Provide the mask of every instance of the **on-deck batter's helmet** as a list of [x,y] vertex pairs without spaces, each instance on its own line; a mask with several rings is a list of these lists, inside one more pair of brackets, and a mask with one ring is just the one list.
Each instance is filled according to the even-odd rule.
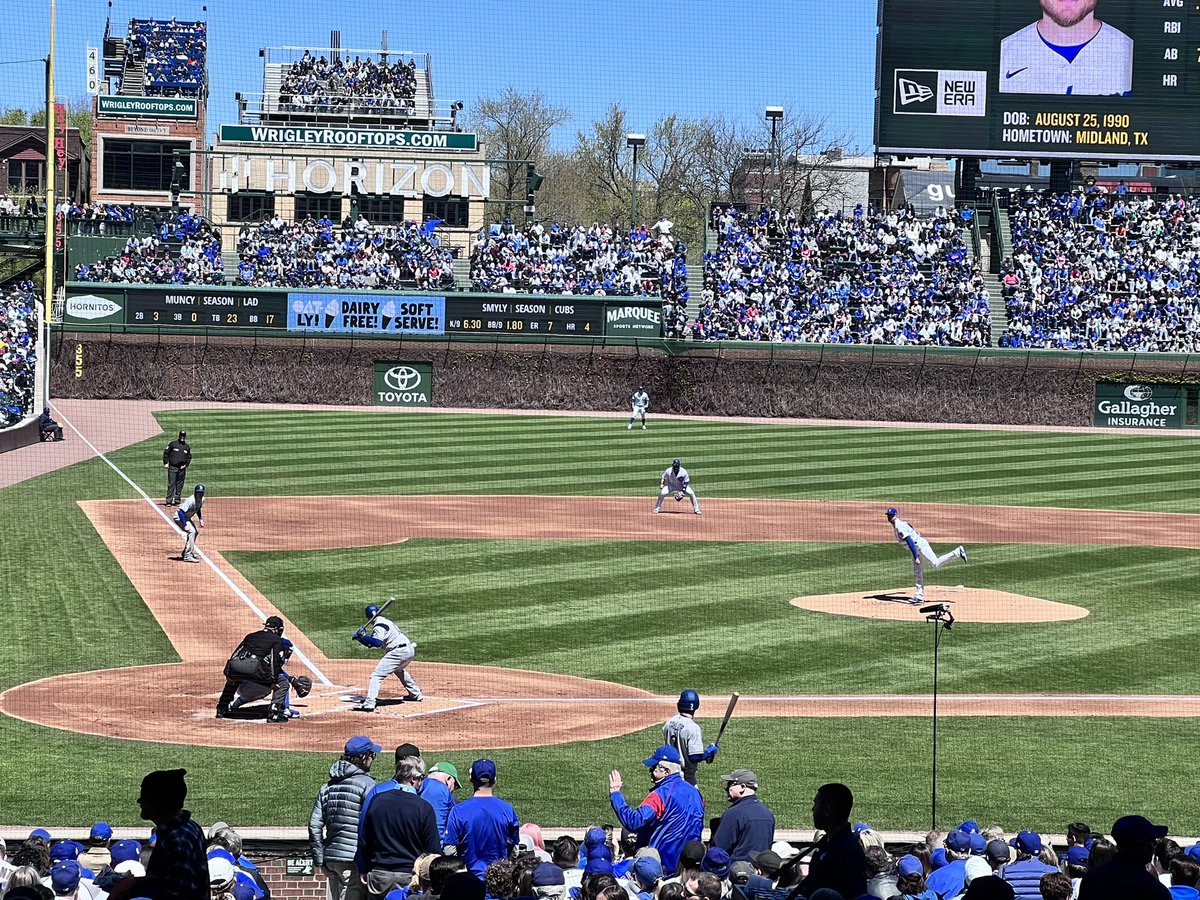
[[379,605],[371,604],[365,607],[364,612],[365,618],[369,619],[372,618],[378,614],[380,610]]
[[194,494],[205,494],[205,486],[202,484],[196,484],[194,490]]
[[890,518],[897,515],[897,509],[893,507],[886,510],[886,516]]
[[681,692],[677,705],[677,709],[681,712],[695,712],[698,708],[700,704],[700,699],[698,694],[695,690],[687,689]]

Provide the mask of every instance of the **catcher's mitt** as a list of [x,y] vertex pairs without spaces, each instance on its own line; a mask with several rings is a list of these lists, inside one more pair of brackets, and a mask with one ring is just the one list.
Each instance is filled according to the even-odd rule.
[[685,496],[685,493],[681,491],[677,491],[674,495],[674,499],[678,502],[683,500]]
[[311,691],[313,684],[311,678],[304,675],[291,677],[289,680],[298,697],[306,697]]

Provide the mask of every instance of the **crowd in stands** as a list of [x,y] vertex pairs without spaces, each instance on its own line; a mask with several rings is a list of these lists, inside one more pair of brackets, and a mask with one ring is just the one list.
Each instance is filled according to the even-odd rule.
[[75,281],[87,282],[153,284],[196,284],[219,285],[225,283],[224,263],[222,258],[220,234],[199,216],[183,213],[161,224],[156,234],[130,237],[120,254],[103,258],[93,263],[81,263],[75,267]]
[[0,217],[36,217],[42,215],[43,207],[35,196],[31,195],[20,197],[9,195],[2,195],[0,199]]
[[1079,191],[1047,196],[1030,191],[1009,205],[1013,252],[1002,276],[1002,291],[1009,320],[1000,346],[1100,350],[1193,352],[1200,347],[1200,201],[1179,196],[1161,199],[1131,194]]
[[23,281],[0,293],[0,428],[17,424],[32,413],[34,402],[38,322],[35,287],[32,281]]
[[365,113],[406,114],[415,108],[416,84],[416,63],[398,58],[390,64],[384,57],[379,60],[357,56],[350,60],[337,56],[331,61],[324,56],[315,57],[306,49],[303,56],[289,67],[283,76],[280,92],[280,104],[284,109],[312,113],[349,112]]
[[546,224],[539,221],[521,229],[506,218],[503,224],[478,231],[471,247],[471,276],[475,289],[488,292],[610,296],[660,296],[673,307],[685,308],[688,300],[686,246],[671,235],[671,223],[664,217],[653,227],[641,226],[626,232],[604,224],[565,226],[556,221]]
[[372,225],[365,217],[347,218],[339,225],[326,217],[287,222],[278,215],[261,223],[243,225],[237,242],[239,282],[254,286],[371,289],[415,288],[422,290],[445,290],[454,288],[453,254],[436,235],[436,221],[420,224],[410,221],[395,225]]
[[930,218],[920,219],[910,208],[881,213],[858,206],[850,214],[824,212],[810,219],[769,208],[747,213],[731,207],[714,210],[711,224],[718,234],[718,249],[705,255],[705,290],[697,317],[689,326],[693,339],[981,347],[990,344],[990,309],[982,273],[969,257],[962,217],[942,210]]
[[145,62],[145,94],[150,95],[194,97],[198,95],[205,79],[206,37],[206,25],[203,21],[181,22],[174,18],[170,20],[134,19],[130,21],[126,42],[127,52],[135,60]]
[[[721,776],[729,802],[706,843],[701,840],[706,810],[695,787],[684,781],[680,754],[672,746],[659,747],[645,762],[654,785],[637,808],[625,802],[619,770],[609,775],[610,803],[618,825],[589,827],[581,842],[570,836],[548,837],[501,798],[503,783],[493,760],[475,759],[461,784],[456,764],[444,760],[428,766],[418,747],[401,743],[381,782],[372,770],[383,748],[364,735],[349,739],[315,798],[308,828],[314,865],[324,874],[330,900],[374,900],[863,900],[1009,900],[1198,900],[1200,844],[1184,847],[1167,837],[1167,828],[1136,814],[1118,818],[1107,836],[1078,821],[1067,826],[1065,845],[1056,850],[1036,831],[1024,830],[1010,837],[1000,826],[966,821],[948,831],[933,831],[914,843],[890,847],[868,823],[853,820],[854,798],[849,787],[831,782],[818,788],[812,805],[813,840],[799,845],[776,839],[774,817],[758,797],[758,776],[744,768]],[[188,790],[183,769],[147,774],[138,797],[142,817],[154,823],[149,840],[117,839],[108,823],[96,822],[86,841],[56,840],[42,827],[9,848],[0,841],[0,880],[3,900],[101,900],[108,895],[169,900],[270,900],[270,885],[233,828],[219,821],[204,831],[184,806]]]

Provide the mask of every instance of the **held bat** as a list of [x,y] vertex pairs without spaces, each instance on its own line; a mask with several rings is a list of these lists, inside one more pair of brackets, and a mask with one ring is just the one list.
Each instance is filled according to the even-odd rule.
[[740,693],[733,692],[726,710],[716,738],[713,744],[719,744],[736,706],[740,698]]
[[391,604],[395,602],[395,597],[389,597],[380,607],[376,614],[370,618],[363,627],[364,630],[370,630],[377,618],[378,618],[384,614]]

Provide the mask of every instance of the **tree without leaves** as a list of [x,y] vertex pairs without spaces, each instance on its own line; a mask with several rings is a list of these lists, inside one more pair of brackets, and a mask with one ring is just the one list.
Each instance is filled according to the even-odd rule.
[[[524,94],[509,86],[493,97],[478,99],[465,118],[464,123],[479,134],[490,158],[506,160],[532,160],[538,164],[544,159],[552,130],[570,118],[569,110],[548,101],[540,91]],[[500,198],[510,200],[524,199],[526,192],[526,165],[513,163],[507,164],[493,164],[493,179],[498,185]]]

